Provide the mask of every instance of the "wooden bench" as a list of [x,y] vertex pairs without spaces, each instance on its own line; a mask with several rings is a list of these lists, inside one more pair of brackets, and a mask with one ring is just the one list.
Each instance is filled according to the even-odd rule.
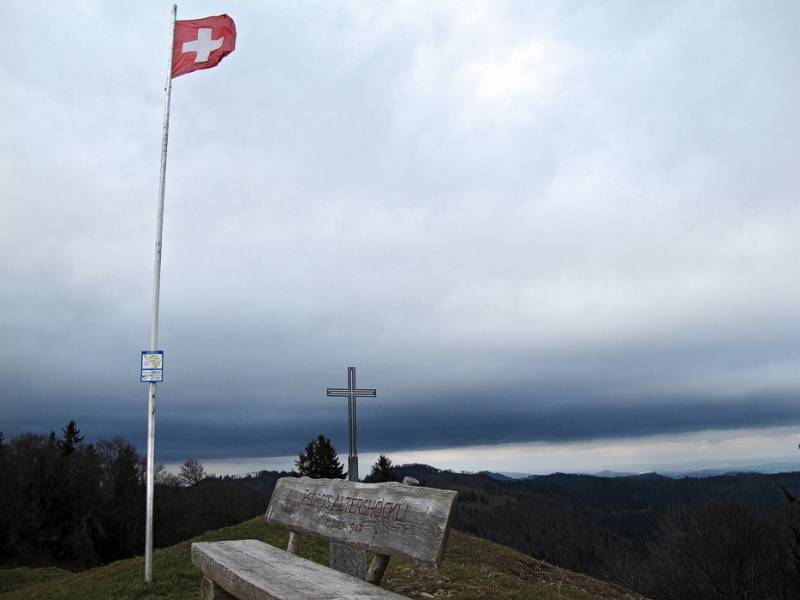
[[[243,600],[398,600],[404,597],[378,587],[391,557],[402,557],[421,565],[436,568],[441,563],[453,514],[457,492],[393,483],[367,484],[340,480],[285,477],[278,481],[267,510],[266,519],[270,523],[286,526],[290,531],[287,552],[256,540],[193,543],[191,548],[192,562],[203,574],[201,592],[203,600],[236,598]],[[301,534],[311,534],[362,547],[374,553],[365,581],[297,556]]]

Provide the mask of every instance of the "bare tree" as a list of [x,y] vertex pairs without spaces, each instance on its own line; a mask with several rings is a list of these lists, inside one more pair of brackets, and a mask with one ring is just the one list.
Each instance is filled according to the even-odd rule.
[[778,600],[785,597],[781,588],[778,548],[780,536],[773,525],[739,502],[728,500],[708,501],[694,509],[674,508],[662,520],[657,541],[652,545],[650,561],[647,570],[650,578],[648,595],[658,600],[743,600],[747,599]]
[[194,459],[188,459],[181,467],[178,476],[185,486],[191,486],[197,484],[208,476],[202,464]]
[[183,480],[178,476],[167,470],[162,463],[157,463],[154,468],[154,480],[155,484],[170,487],[179,487],[183,484]]

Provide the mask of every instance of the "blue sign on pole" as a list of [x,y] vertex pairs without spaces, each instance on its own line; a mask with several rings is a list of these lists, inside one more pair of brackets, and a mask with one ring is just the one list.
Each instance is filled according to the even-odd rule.
[[163,381],[163,351],[142,351],[141,356],[141,371],[140,382],[157,383]]

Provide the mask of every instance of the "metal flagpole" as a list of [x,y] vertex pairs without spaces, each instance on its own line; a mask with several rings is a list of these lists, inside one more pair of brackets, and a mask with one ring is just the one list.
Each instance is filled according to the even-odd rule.
[[[170,105],[172,82],[172,63],[177,5],[173,4],[171,14],[170,38],[168,67],[165,93],[161,157],[155,248],[150,349],[156,352],[158,345],[158,326],[163,220]],[[153,510],[154,488],[154,450],[156,399],[156,383],[151,381],[148,385],[148,424],[147,457],[146,508],[145,562],[144,582],[150,584],[153,580]]]

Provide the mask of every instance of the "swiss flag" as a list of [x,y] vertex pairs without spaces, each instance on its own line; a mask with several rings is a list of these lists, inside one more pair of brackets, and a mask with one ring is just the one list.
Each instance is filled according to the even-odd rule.
[[197,70],[211,68],[217,65],[221,60],[235,50],[236,30],[234,22],[227,14],[202,19],[190,20],[179,20],[175,22],[175,32],[172,63],[172,78]]

